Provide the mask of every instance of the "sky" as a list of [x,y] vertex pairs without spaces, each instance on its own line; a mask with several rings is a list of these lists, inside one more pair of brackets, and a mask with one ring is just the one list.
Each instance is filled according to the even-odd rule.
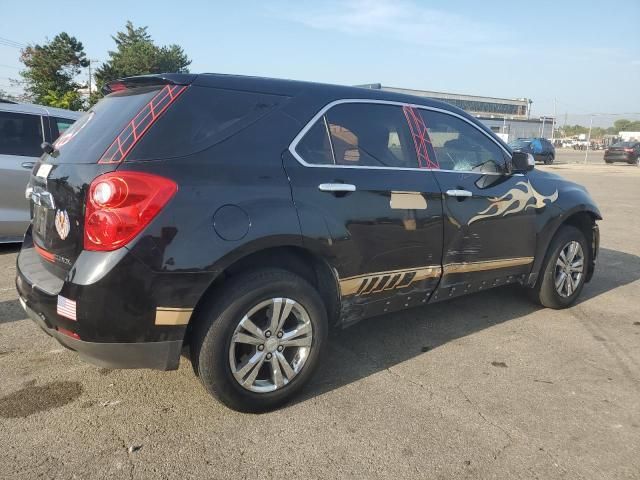
[[41,43],[64,30],[82,42],[89,57],[103,62],[114,45],[111,36],[130,20],[137,26],[146,26],[157,44],[180,44],[192,60],[190,71],[244,74],[352,85],[370,83],[409,88],[508,98],[532,98],[533,115],[551,115],[555,112],[561,124],[567,115],[569,123],[587,124],[594,113],[594,125],[607,126],[618,118],[640,119],[640,0],[598,2],[592,1],[441,1],[399,0],[287,1],[281,0],[220,2],[200,0],[161,2],[111,0],[105,3],[31,0],[27,2],[3,2],[0,23],[0,89],[15,93],[8,80],[19,76],[19,49],[8,45],[2,39],[23,45]]

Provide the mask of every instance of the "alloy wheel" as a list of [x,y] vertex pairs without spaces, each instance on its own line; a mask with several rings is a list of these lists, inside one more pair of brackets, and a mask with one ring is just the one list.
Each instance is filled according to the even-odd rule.
[[582,247],[580,243],[574,240],[566,244],[561,250],[556,262],[555,271],[555,287],[558,294],[563,297],[569,297],[578,289],[583,279],[584,267],[584,255]]
[[231,371],[236,381],[244,388],[253,392],[262,393],[278,390],[292,381],[304,367],[313,344],[313,328],[310,317],[304,307],[294,300],[286,298],[273,298],[261,302],[250,309],[246,315],[240,320],[231,338],[229,357]]

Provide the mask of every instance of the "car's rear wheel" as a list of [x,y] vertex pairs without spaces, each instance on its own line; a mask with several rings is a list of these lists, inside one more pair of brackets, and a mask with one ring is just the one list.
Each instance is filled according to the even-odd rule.
[[191,356],[195,369],[206,389],[228,406],[236,410],[254,412],[274,409],[289,400],[308,381],[319,361],[327,337],[327,313],[319,294],[304,278],[284,270],[261,270],[235,277],[199,312],[191,346]]
[[562,226],[552,241],[544,260],[540,276],[531,293],[535,301],[548,308],[561,309],[571,306],[577,299],[584,285],[590,260],[590,251],[584,234],[578,229],[572,226]]
[[544,163],[545,165],[549,165],[553,163],[553,158],[552,154],[547,154],[544,159]]

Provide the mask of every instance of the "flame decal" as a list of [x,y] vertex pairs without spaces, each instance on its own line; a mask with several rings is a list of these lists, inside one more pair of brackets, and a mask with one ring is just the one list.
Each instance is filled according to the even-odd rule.
[[543,207],[556,201],[558,197],[558,190],[548,196],[544,196],[535,190],[529,181],[519,181],[516,186],[500,197],[495,197],[489,198],[490,204],[486,209],[470,219],[468,223],[469,225],[478,220],[517,213],[531,208],[538,209]]

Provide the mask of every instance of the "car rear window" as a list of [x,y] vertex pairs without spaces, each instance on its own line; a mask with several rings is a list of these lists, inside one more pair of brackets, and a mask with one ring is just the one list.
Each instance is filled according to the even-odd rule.
[[618,142],[612,145],[612,147],[630,148],[635,146],[635,143],[633,142]]
[[184,156],[201,151],[228,138],[264,116],[290,98],[283,96],[253,92],[213,88],[192,85],[165,113],[128,155],[127,160],[132,161],[154,160]]

